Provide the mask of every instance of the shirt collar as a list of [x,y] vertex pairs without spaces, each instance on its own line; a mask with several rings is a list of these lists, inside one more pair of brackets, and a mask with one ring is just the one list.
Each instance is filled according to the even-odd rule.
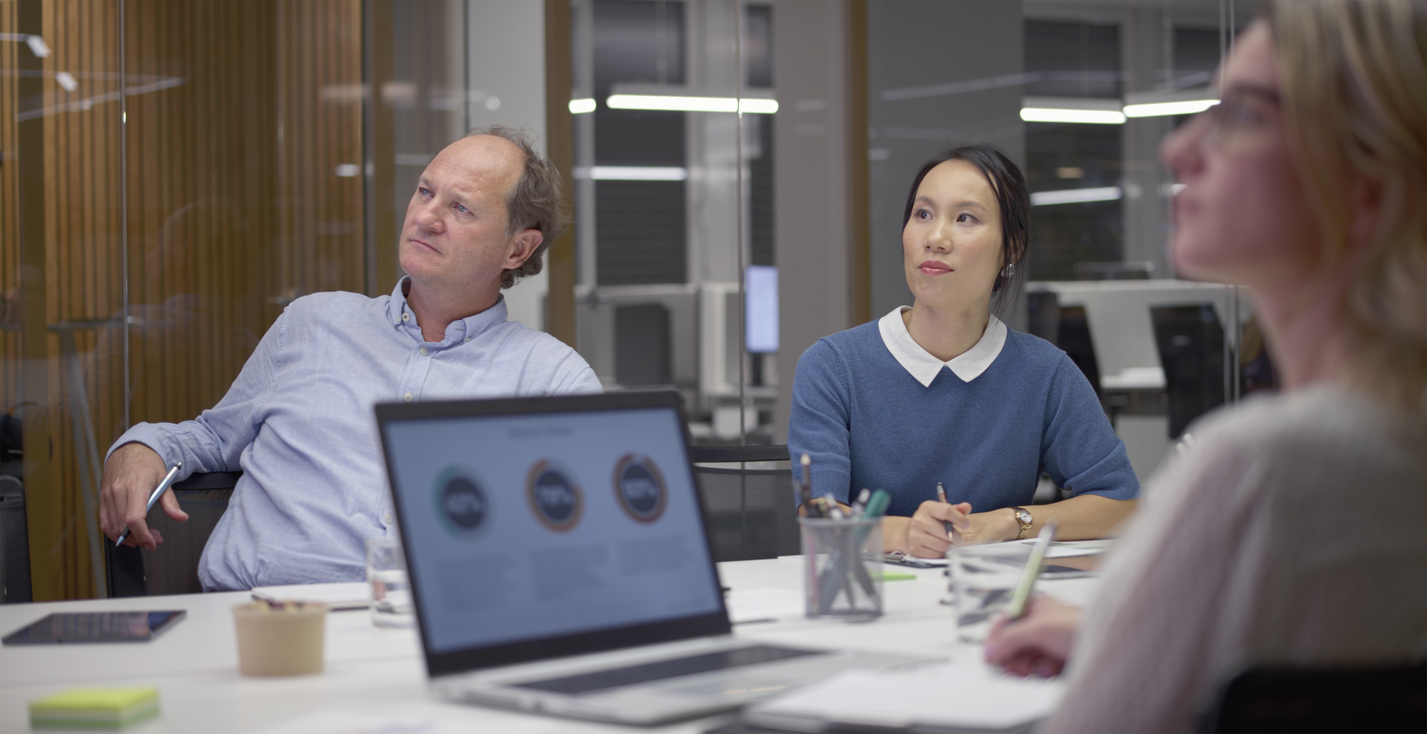
[[980,376],[1002,351],[1007,337],[1007,328],[994,315],[990,315],[985,330],[977,343],[964,353],[949,361],[942,361],[928,352],[911,338],[901,315],[908,308],[903,306],[895,309],[879,320],[879,331],[885,345],[900,365],[925,387],[929,387],[944,366],[964,382],[969,382]]
[[[496,304],[486,310],[451,323],[447,328],[446,341],[469,341],[490,328],[505,322],[509,316],[503,295],[498,296]],[[418,342],[425,342],[421,336],[415,313],[411,310],[407,301],[407,293],[410,276],[403,276],[396,285],[387,306],[388,317],[395,327],[404,327],[416,336]],[[403,317],[409,314],[410,318],[405,321]]]

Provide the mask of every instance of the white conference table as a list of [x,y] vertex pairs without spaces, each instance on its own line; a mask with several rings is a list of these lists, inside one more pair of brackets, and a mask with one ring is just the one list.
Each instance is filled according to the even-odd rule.
[[[124,731],[147,734],[161,732],[399,732],[403,734],[484,731],[517,733],[629,731],[625,728],[442,702],[428,693],[419,640],[414,630],[376,628],[365,610],[329,613],[323,674],[282,678],[251,678],[239,676],[231,607],[250,599],[242,592],[23,604],[0,606],[0,634],[6,634],[53,612],[184,609],[188,617],[149,643],[0,647],[0,732],[29,731],[27,702],[75,686],[151,685],[159,689],[161,717]],[[783,643],[903,653],[932,658],[979,659],[979,648],[958,643],[952,609],[940,602],[947,594],[943,569],[915,569],[887,565],[887,572],[915,574],[915,579],[885,582],[885,616],[873,622],[856,624],[835,620],[810,620],[784,605],[772,621],[734,624],[735,636]],[[770,589],[801,590],[802,557],[719,563],[722,584],[731,589],[732,604]],[[1042,582],[1039,590],[1081,604],[1095,592],[1096,578]],[[663,734],[702,732],[732,718],[724,715],[639,731]]]

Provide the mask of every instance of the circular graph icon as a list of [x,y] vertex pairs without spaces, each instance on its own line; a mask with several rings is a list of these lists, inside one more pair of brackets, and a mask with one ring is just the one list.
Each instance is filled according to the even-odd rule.
[[551,530],[564,533],[574,527],[580,520],[583,508],[583,492],[567,471],[547,460],[541,460],[532,467],[527,476],[526,488],[528,501],[532,511],[538,521]]
[[457,534],[469,534],[479,529],[488,518],[490,509],[486,493],[481,483],[470,470],[451,466],[439,474],[434,485],[438,516],[442,518],[447,528]]
[[668,491],[663,477],[656,464],[648,457],[630,453],[625,455],[617,462],[614,473],[614,491],[619,504],[630,517],[638,522],[652,523],[662,515],[667,505]]

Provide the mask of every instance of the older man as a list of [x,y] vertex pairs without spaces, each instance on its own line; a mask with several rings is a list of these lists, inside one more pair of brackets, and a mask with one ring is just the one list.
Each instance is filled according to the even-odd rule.
[[[442,150],[423,172],[408,206],[398,251],[406,275],[389,296],[374,298],[339,292],[313,294],[293,302],[268,331],[223,399],[196,419],[177,424],[137,424],[117,440],[105,463],[101,493],[101,525],[111,540],[130,528],[128,543],[152,549],[163,540],[144,520],[146,498],[172,465],[182,460],[182,474],[242,469],[244,473],[200,560],[199,577],[206,590],[359,579],[364,573],[364,540],[396,533],[371,406],[383,401],[599,392],[600,385],[592,370],[573,350],[551,337],[509,321],[500,290],[541,269],[542,254],[563,229],[557,173],[518,132],[494,127],[473,133]],[[161,499],[164,511],[177,521],[187,518],[170,490]]]

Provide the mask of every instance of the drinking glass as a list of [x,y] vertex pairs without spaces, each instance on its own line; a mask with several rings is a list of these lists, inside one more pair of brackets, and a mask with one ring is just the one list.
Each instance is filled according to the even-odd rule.
[[373,623],[380,627],[407,627],[414,624],[414,606],[402,546],[399,538],[374,538],[367,541],[367,576],[371,589],[371,612]]
[[991,624],[1006,608],[1020,579],[1031,550],[1029,545],[1019,543],[1011,544],[992,544],[961,546],[952,549],[949,554],[950,584],[955,603],[959,639],[964,642],[983,643]]

